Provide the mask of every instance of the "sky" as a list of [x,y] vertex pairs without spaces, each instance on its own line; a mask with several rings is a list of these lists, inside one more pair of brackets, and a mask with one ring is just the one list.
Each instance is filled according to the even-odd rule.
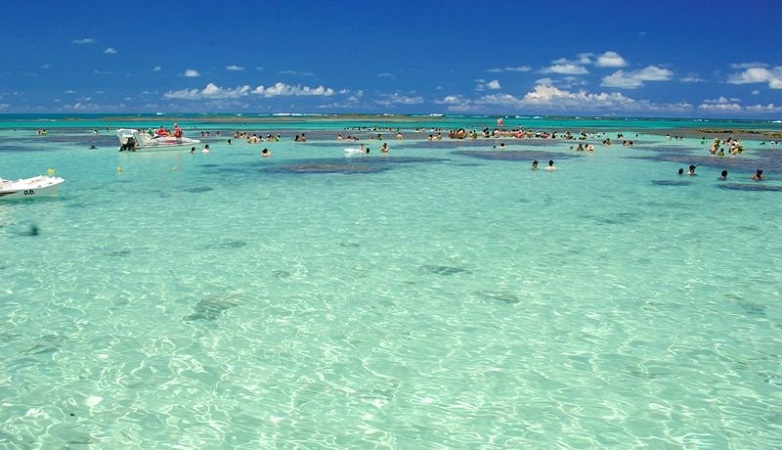
[[8,2],[0,15],[0,113],[177,113],[434,114],[579,115],[655,117],[782,119],[782,24],[782,2],[767,0],[628,0],[624,1],[528,0],[362,0],[281,0],[165,1],[28,0]]

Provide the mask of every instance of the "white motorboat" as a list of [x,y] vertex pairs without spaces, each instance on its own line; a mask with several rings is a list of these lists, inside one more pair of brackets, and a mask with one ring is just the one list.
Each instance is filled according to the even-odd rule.
[[44,176],[43,175],[24,179],[12,180],[0,179],[0,199],[8,199],[31,198],[41,196],[51,196],[56,195],[60,185],[64,182],[63,178],[51,176]]
[[200,143],[200,140],[188,138],[183,136],[165,135],[155,135],[136,129],[120,129],[116,132],[120,142],[120,151],[135,151],[162,150],[187,146],[194,146]]

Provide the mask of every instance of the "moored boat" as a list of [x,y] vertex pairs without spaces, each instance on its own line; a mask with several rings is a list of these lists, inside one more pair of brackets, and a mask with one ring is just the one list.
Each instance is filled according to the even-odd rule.
[[120,129],[116,132],[120,142],[120,151],[135,151],[158,150],[163,150],[187,146],[193,146],[200,143],[200,140],[188,138],[183,136],[155,134],[155,135],[136,129]]
[[8,199],[31,198],[41,196],[52,196],[57,194],[60,185],[64,182],[63,178],[51,176],[39,176],[15,180],[0,179],[0,199]]

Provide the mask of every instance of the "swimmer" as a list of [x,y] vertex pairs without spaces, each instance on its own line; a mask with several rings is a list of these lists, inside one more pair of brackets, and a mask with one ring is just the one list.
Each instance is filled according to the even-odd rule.
[[719,179],[722,180],[726,180],[728,175],[728,171],[726,170],[722,170],[721,175]]
[[677,172],[678,175],[682,175],[684,174],[684,170],[683,168],[679,168]]
[[536,160],[532,161],[531,170],[537,170],[538,168],[539,162]]
[[383,143],[380,149],[380,152],[385,154],[389,153],[389,148],[387,143]]
[[697,175],[696,172],[697,165],[691,165],[690,164],[689,169],[687,174],[690,176],[694,176]]
[[554,171],[557,170],[555,166],[554,167],[554,162],[555,161],[551,160],[548,163],[548,167],[547,165],[546,170],[550,171]]
[[206,154],[210,152],[209,144],[206,144],[202,150],[202,153]]
[[751,179],[758,181],[762,181],[764,179],[763,176],[763,170],[761,169],[757,169],[755,175],[754,173],[751,177]]
[[261,156],[264,157],[271,157],[272,155],[268,148],[264,148],[261,153]]

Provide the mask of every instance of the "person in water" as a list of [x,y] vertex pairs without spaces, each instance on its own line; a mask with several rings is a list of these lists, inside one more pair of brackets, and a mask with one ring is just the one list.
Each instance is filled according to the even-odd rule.
[[726,170],[722,170],[721,175],[719,179],[722,180],[726,180],[728,175],[728,171]]
[[762,181],[764,179],[763,176],[763,170],[761,169],[757,169],[755,175],[754,173],[751,177],[751,179],[758,181]]
[[548,165],[546,168],[546,170],[551,171],[555,171],[556,169],[555,165],[554,167],[554,162],[553,160],[549,160]]
[[532,161],[531,170],[537,170],[538,168],[539,162],[536,160]]
[[690,176],[694,176],[697,175],[696,172],[697,165],[691,165],[690,164],[689,169],[687,174]]

